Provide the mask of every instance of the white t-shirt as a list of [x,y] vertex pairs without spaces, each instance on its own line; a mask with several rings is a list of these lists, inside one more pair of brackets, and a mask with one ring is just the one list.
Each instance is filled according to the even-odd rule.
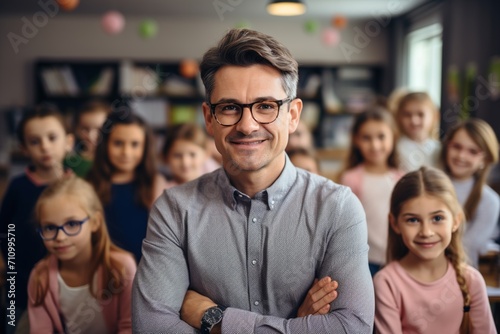
[[78,287],[68,287],[59,273],[57,275],[59,284],[60,306],[66,329],[66,333],[70,334],[95,333],[107,333],[107,327],[102,312],[102,308],[90,292],[89,285],[86,285]]
[[[500,213],[500,197],[494,190],[485,184],[482,189],[480,201],[474,214],[465,225],[465,230],[463,236],[463,244],[471,265],[477,268],[479,267],[479,256],[487,251],[490,246],[495,244],[492,239],[497,236],[495,232],[497,226]],[[451,179],[455,189],[459,203],[463,206],[470,195],[475,181],[473,177],[462,181]]]
[[439,167],[439,157],[441,149],[441,143],[438,141],[430,138],[421,143],[415,141],[403,135],[398,141],[396,146],[400,161],[400,169],[406,172],[414,171],[425,165],[435,167]]

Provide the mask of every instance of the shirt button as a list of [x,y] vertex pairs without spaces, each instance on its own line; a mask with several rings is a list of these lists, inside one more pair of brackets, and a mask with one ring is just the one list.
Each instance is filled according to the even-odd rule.
[[256,306],[260,305],[259,304],[259,301],[255,301],[254,304]]
[[272,199],[271,204],[275,204],[275,201],[273,200]]
[[251,220],[255,223],[258,221],[256,220],[258,219],[254,218]]
[[252,260],[252,264],[255,265],[257,264],[257,260]]
[[274,205],[271,205],[270,208],[273,209],[274,209]]

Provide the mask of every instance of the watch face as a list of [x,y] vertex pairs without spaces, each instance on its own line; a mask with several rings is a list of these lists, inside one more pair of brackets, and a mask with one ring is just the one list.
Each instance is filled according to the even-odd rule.
[[218,307],[213,307],[209,309],[208,309],[205,314],[203,318],[205,319],[202,319],[208,323],[208,324],[213,325],[214,325],[220,322],[223,316],[223,314],[222,310]]

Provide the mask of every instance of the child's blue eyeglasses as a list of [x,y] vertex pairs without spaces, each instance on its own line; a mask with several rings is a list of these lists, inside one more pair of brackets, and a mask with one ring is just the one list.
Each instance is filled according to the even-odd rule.
[[67,235],[70,236],[74,236],[79,234],[81,230],[83,224],[91,218],[88,216],[81,221],[73,220],[68,221],[61,226],[51,225],[47,225],[36,229],[42,239],[47,241],[56,239],[60,229]]

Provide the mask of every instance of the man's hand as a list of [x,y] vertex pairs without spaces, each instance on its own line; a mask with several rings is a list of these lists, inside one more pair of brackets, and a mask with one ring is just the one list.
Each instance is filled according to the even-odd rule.
[[306,296],[304,300],[297,313],[297,317],[303,317],[309,315],[320,315],[327,314],[330,309],[330,303],[335,300],[338,294],[336,290],[338,288],[338,284],[336,281],[332,281],[330,277],[326,276],[320,280],[315,279],[313,284]]
[[212,300],[192,290],[187,290],[181,309],[181,320],[187,323],[191,326],[199,330],[201,326],[201,321],[204,314],[207,309],[214,306],[218,306]]

